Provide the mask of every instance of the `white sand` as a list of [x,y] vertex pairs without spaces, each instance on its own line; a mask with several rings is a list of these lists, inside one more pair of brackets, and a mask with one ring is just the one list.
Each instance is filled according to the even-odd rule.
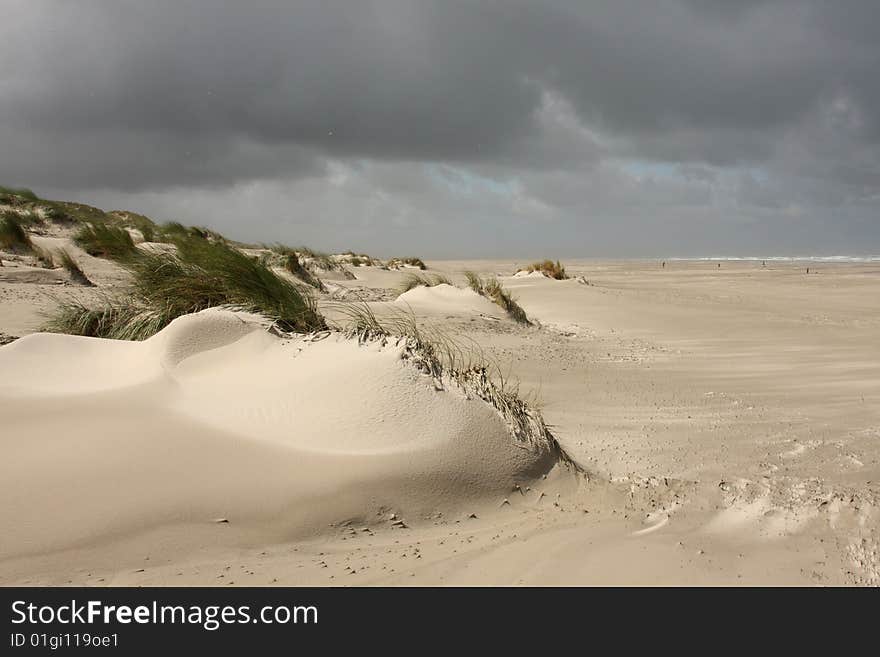
[[[518,326],[482,297],[446,286],[416,289],[394,300],[405,273],[363,267],[340,286],[386,300],[370,304],[377,313],[406,310],[419,319],[480,347],[526,395],[535,394],[559,441],[591,474],[580,482],[558,467],[541,477],[546,461],[515,446],[494,411],[451,390],[442,393],[394,352],[339,339],[280,341],[233,317],[189,318],[142,345],[53,336],[28,337],[0,349],[1,520],[7,528],[0,560],[0,583],[337,585],[404,584],[880,584],[880,269],[871,264],[823,265],[808,276],[799,264],[705,263],[568,262],[565,269],[590,283],[511,275],[520,267],[512,261],[427,263],[463,287],[463,270],[498,275],[539,327]],[[17,335],[35,330],[31,314],[44,285],[0,281],[0,331]],[[112,290],[120,274],[86,256],[83,268],[105,290]],[[86,290],[57,286],[65,293],[88,294]]]
[[[319,341],[283,340],[269,335],[252,316],[222,311],[208,311],[179,319],[149,340],[139,343],[43,334],[28,336],[0,350],[0,368],[7,382],[0,390],[4,458],[0,464],[0,524],[16,529],[5,534],[0,560],[123,540],[159,529],[179,556],[200,546],[204,528],[215,528],[213,540],[229,545],[253,545],[321,533],[327,525],[353,519],[368,525],[384,519],[391,509],[402,516],[435,512],[490,499],[497,503],[518,482],[524,483],[553,466],[547,454],[516,444],[496,411],[480,400],[467,399],[459,389],[438,390],[428,377],[400,359],[401,349],[331,336]],[[227,518],[229,527],[216,528],[217,518]]]
[[393,303],[398,307],[411,310],[418,316],[446,316],[450,315],[471,316],[479,316],[499,318],[504,317],[504,311],[495,304],[486,298],[469,289],[464,289],[445,284],[434,286],[418,286],[400,295]]

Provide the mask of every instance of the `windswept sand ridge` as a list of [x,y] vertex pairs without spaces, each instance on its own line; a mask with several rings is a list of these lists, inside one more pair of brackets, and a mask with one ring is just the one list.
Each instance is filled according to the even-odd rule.
[[[0,525],[16,529],[7,533],[0,549],[0,559],[23,558],[86,545],[97,547],[150,532],[161,537],[160,545],[183,551],[208,541],[232,545],[256,545],[321,533],[330,524],[353,518],[370,524],[392,509],[403,516],[498,500],[516,486],[551,470],[556,462],[551,451],[515,442],[498,412],[480,399],[469,399],[452,385],[439,390],[432,379],[401,360],[401,350],[391,342],[360,344],[336,334],[286,340],[268,334],[253,316],[214,309],[179,319],[145,342],[122,342],[54,335],[33,335],[0,349],[0,369],[17,384],[0,388],[0,411],[4,425],[0,471]],[[150,544],[138,548],[155,553],[161,547]],[[217,535],[217,518],[228,519]]]
[[[507,316],[503,309],[488,299],[467,288],[457,287],[446,283],[433,286],[420,285],[400,294],[391,301],[364,301],[365,307],[377,317],[394,319],[407,318],[418,318],[422,325],[432,325],[444,332],[443,328],[451,328],[452,334],[456,333],[456,321],[460,324],[479,319],[497,323],[506,323]],[[318,302],[323,314],[332,322],[343,325],[350,319],[351,311],[343,304],[333,301],[322,303]],[[401,280],[397,280],[394,285],[399,285]]]
[[402,294],[395,300],[394,305],[405,308],[410,308],[419,314],[432,315],[473,315],[500,318],[505,316],[504,311],[488,299],[469,289],[458,288],[447,284],[441,284],[434,286],[418,286]]
[[203,317],[185,316],[151,339],[141,343],[52,334],[33,334],[20,339],[0,356],[5,371],[14,373],[14,377],[0,383],[0,395],[7,398],[30,398],[46,396],[66,396],[89,395],[96,392],[118,390],[149,383],[168,375],[178,363],[193,355],[229,344],[258,328],[261,320],[256,316],[242,313],[207,311]]

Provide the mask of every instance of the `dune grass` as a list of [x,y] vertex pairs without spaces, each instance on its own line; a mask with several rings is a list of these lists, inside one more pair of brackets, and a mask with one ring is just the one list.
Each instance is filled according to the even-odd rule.
[[455,386],[469,398],[478,397],[498,411],[513,438],[520,444],[549,456],[574,472],[584,474],[584,469],[569,456],[552,433],[538,410],[524,400],[520,394],[518,385],[505,377],[496,364],[488,360],[476,344],[465,344],[438,329],[419,325],[412,314],[399,311],[378,319],[366,302],[340,305],[347,322],[341,328],[348,336],[362,343],[378,342],[385,344],[393,340],[396,345],[402,348],[402,359],[432,378],[436,389],[443,390]]
[[283,267],[289,272],[300,280],[313,287],[321,291],[326,291],[326,288],[321,280],[306,268],[302,263],[296,250],[281,244],[276,244],[268,248],[281,257],[283,262]]
[[187,227],[180,223],[171,221],[165,223],[160,226],[159,231],[160,238],[164,241],[176,238],[184,238],[189,236],[189,231]]
[[122,225],[131,227],[137,229],[141,234],[145,242],[152,242],[157,241],[157,237],[160,231],[159,227],[148,217],[134,212],[118,210],[114,210],[107,213],[115,218],[118,218]]
[[485,297],[484,291],[484,287],[482,278],[474,272],[469,270],[463,272],[469,287],[475,292]]
[[33,254],[44,268],[51,269],[55,268],[55,259],[52,253],[49,251],[40,247],[32,242],[32,252]]
[[108,224],[104,222],[85,223],[74,236],[74,242],[90,255],[98,257],[108,258],[120,262],[131,260],[139,253],[130,234],[125,228]]
[[304,246],[300,246],[293,250],[305,257],[317,259],[322,258],[329,258],[328,254],[322,252],[316,251],[308,247]]
[[94,337],[124,340],[143,340],[157,333],[175,318],[167,309],[148,306],[136,300],[105,299],[104,303],[96,307],[88,305],[76,299],[66,299],[59,302],[59,306],[43,327],[44,331]]
[[550,259],[533,263],[526,268],[528,272],[540,271],[544,275],[557,280],[565,280],[570,277],[566,274],[565,268],[558,260],[554,262]]
[[39,197],[31,190],[27,188],[18,188],[0,185],[0,194],[4,195],[8,195],[21,197],[31,201],[40,201]]
[[156,226],[146,223],[142,223],[135,226],[140,231],[144,241],[147,242],[156,242]]
[[51,202],[43,206],[44,215],[46,219],[55,224],[70,225],[77,223],[78,219],[69,213],[59,204]]
[[136,257],[123,260],[122,264],[132,275],[132,286],[123,296],[107,300],[99,307],[91,307],[77,301],[62,303],[57,313],[51,317],[45,329],[54,332],[133,340],[145,339],[160,330],[177,317],[213,307],[230,307],[262,314],[271,319],[279,330],[290,332],[307,332],[324,328],[325,323],[313,299],[304,289],[278,276],[265,265],[225,243],[217,243],[190,236],[175,241],[176,254],[139,252]]
[[308,260],[313,267],[327,271],[340,270],[345,269],[340,264],[333,261],[329,254],[317,251],[304,246],[301,246],[294,249],[298,256]]
[[[34,243],[25,228],[29,220],[27,216],[23,217],[16,212],[5,212],[0,215],[0,248],[19,254],[27,254],[36,258],[43,267],[50,269],[55,267],[55,262],[52,253]],[[40,216],[30,213],[34,216]]]
[[319,290],[323,290],[324,286],[319,279],[314,276],[304,267],[295,253],[291,253],[286,256],[284,266],[286,270],[301,280]]
[[58,253],[61,266],[67,271],[72,281],[81,285],[88,286],[93,286],[94,284],[85,274],[70,253],[65,249],[61,249]]
[[[464,369],[475,367],[484,367],[501,374],[501,370],[488,360],[480,346],[475,341],[462,339],[452,339],[443,329],[425,324],[419,325],[412,311],[398,308],[384,308],[380,319],[373,311],[369,303],[361,301],[345,301],[328,304],[344,318],[342,322],[334,324],[333,328],[342,332],[349,336],[357,336],[362,339],[370,339],[380,336],[414,339],[430,348],[440,366],[447,368]],[[439,374],[440,370],[432,367],[431,372]]]
[[215,231],[204,227],[194,226],[187,226],[175,221],[171,221],[163,224],[156,229],[153,234],[153,240],[145,240],[148,241],[173,242],[180,239],[195,238],[216,242],[227,242],[226,238]]
[[400,287],[400,293],[404,293],[421,286],[432,287],[443,284],[452,285],[452,282],[444,276],[439,274],[423,275],[413,273],[407,276]]
[[294,284],[279,277],[264,264],[256,262],[234,247],[197,238],[176,241],[177,254],[147,254],[133,261],[129,267],[133,275],[138,296],[155,306],[170,305],[177,316],[214,306],[229,305],[264,314],[276,320],[283,330],[306,331],[322,328],[324,324],[312,298]]
[[83,224],[97,222],[113,222],[113,217],[102,209],[80,203],[60,201],[42,201],[41,204],[48,218],[52,221],[57,223],[74,224]]
[[330,256],[331,260],[341,266],[345,265],[353,267],[369,266],[384,267],[384,263],[380,260],[364,253],[357,253],[350,250]]
[[203,227],[195,226],[191,226],[187,228],[189,236],[201,239],[207,240],[212,233],[210,230]]
[[0,214],[0,248],[13,252],[20,253],[33,253],[33,245],[20,217],[17,213],[8,211]]
[[428,268],[420,258],[412,257],[404,257],[402,258],[392,258],[386,263],[386,267],[390,269],[400,269],[402,266],[407,265],[412,267],[416,267],[421,270],[425,270]]
[[19,222],[22,227],[30,227],[42,225],[45,221],[42,215],[38,212],[32,209],[27,211],[17,212]]
[[515,300],[509,291],[505,289],[495,276],[483,278],[471,271],[466,271],[464,274],[471,289],[477,293],[489,299],[504,309],[510,317],[519,323],[526,324],[531,324],[525,312]]

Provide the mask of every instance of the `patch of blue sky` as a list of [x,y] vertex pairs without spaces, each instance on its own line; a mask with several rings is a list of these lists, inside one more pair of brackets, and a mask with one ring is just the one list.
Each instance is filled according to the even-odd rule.
[[466,169],[440,164],[428,164],[424,166],[426,174],[433,182],[443,187],[453,194],[460,195],[474,195],[488,192],[499,195],[513,195],[515,191],[515,182],[511,180],[504,181],[478,175]]

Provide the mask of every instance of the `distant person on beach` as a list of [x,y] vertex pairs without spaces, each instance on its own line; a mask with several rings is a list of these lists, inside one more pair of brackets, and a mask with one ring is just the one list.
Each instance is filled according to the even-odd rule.
[[665,267],[666,264],[664,260],[662,263],[662,268],[666,268]]

